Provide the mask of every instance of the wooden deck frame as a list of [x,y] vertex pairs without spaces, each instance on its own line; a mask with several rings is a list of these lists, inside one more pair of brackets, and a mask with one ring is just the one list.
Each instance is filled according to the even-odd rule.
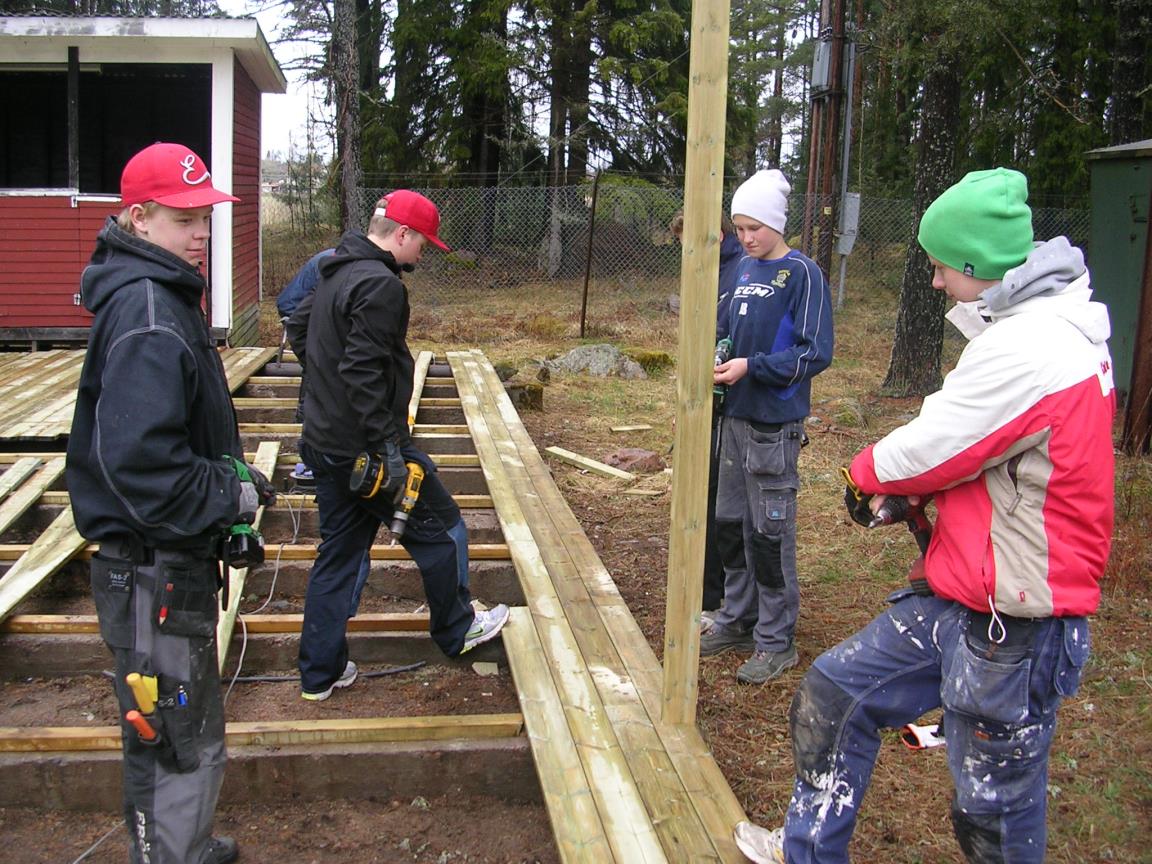
[[[448,356],[468,423],[515,564],[523,582],[528,614],[517,613],[506,641],[537,766],[559,850],[566,861],[602,860],[605,847],[616,861],[743,861],[731,838],[731,828],[745,815],[694,725],[668,725],[661,720],[663,673],[654,654],[532,442],[490,364],[479,352],[451,352]],[[531,652],[541,650],[546,662],[533,665]],[[595,819],[583,799],[595,802]]]
[[[445,461],[481,467],[489,494],[468,499],[477,506],[494,503],[506,543],[470,545],[470,556],[477,561],[512,558],[528,605],[514,610],[502,642],[519,691],[523,714],[459,718],[402,718],[331,726],[322,721],[228,725],[234,765],[229,775],[262,776],[254,761],[274,754],[294,765],[319,751],[354,747],[371,762],[388,746],[416,765],[436,753],[487,752],[524,756],[515,744],[526,733],[562,860],[569,862],[743,861],[729,834],[743,812],[695,727],[662,720],[662,668],[544,464],[490,363],[479,351],[449,354],[457,396],[421,397],[422,380],[410,407],[410,423],[417,407],[431,401],[445,422],[413,426],[416,435],[460,437],[467,428],[476,455]],[[0,765],[20,776],[43,777],[47,764],[35,761],[36,754],[76,749],[79,771],[85,763],[110,772],[118,744],[116,729],[0,730]],[[5,627],[12,639],[98,639],[94,617],[20,616]],[[0,544],[0,559],[18,559],[0,585],[31,556],[42,576],[49,572],[36,551],[53,534],[75,534],[66,493],[47,491],[45,482],[34,499],[65,509],[36,544]],[[349,638],[427,640],[423,615],[355,621]],[[246,638],[279,640],[299,627],[299,616],[246,616]],[[273,440],[259,446],[254,460],[270,473],[282,459]],[[298,434],[298,423],[246,424],[246,433]],[[307,560],[316,554],[313,545],[286,544],[280,553],[283,560]],[[220,637],[225,645],[238,620],[234,605],[221,620]],[[52,561],[91,556],[93,547],[80,541],[68,554],[57,551]],[[403,549],[376,545],[374,560],[404,560]],[[319,795],[353,787],[355,782],[331,778]],[[0,462],[29,471],[19,455],[1,454]],[[66,799],[68,783],[52,780],[52,798]],[[233,574],[233,598],[238,599],[244,574]],[[466,428],[452,420],[451,410],[464,412]],[[262,366],[245,357],[244,375]],[[508,741],[491,750],[484,737]],[[9,496],[23,484],[12,478]],[[500,641],[481,647],[499,651]],[[6,491],[0,479],[0,509]],[[240,360],[230,367],[239,378]],[[470,659],[492,653],[478,650]]]

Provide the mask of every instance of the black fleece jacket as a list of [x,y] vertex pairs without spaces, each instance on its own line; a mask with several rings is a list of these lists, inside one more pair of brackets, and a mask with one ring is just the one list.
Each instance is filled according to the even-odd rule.
[[314,294],[302,301],[286,327],[294,351],[305,365],[302,439],[321,452],[352,458],[362,451],[381,453],[389,440],[402,447],[410,443],[408,428],[408,407],[413,391],[414,360],[406,342],[410,311],[407,290],[399,275],[402,269],[391,253],[378,248],[362,231],[346,232],[335,252],[319,263],[321,277]]
[[95,251],[80,280],[83,305],[94,313],[67,450],[66,477],[77,528],[90,541],[128,535],[148,546],[212,553],[221,534],[238,519],[240,481],[222,456],[243,457],[233,406],[221,360],[200,307],[205,284],[198,272],[174,254],[120,229],[110,217],[98,236]]

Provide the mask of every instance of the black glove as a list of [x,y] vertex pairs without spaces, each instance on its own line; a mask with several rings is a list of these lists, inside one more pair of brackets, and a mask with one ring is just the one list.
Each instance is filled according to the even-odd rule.
[[349,490],[365,498],[374,498],[378,495],[382,495],[386,498],[396,498],[402,494],[407,477],[407,470],[404,459],[399,447],[393,440],[384,444],[383,453],[362,452],[357,456],[349,476]]
[[386,479],[381,492],[387,498],[396,498],[400,495],[406,482],[408,473],[404,458],[399,446],[394,442],[390,441],[385,444],[384,455],[384,465],[386,473]]
[[245,463],[247,469],[259,500],[260,504],[267,507],[274,505],[276,498],[276,490],[270,479],[259,470],[251,464]]
[[436,469],[436,464],[432,458],[410,443],[401,447],[401,454],[405,463],[410,462],[414,462],[420,464],[426,474],[433,473]]

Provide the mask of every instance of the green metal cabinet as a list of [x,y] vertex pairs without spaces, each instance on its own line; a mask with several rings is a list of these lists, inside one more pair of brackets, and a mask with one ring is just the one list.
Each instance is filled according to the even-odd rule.
[[1090,151],[1085,155],[1089,161],[1091,184],[1091,216],[1089,264],[1095,298],[1109,305],[1112,328],[1110,344],[1114,365],[1114,377],[1118,389],[1128,392],[1131,382],[1142,296],[1148,288],[1143,283],[1149,231],[1149,211],[1152,200],[1152,139],[1140,142]]

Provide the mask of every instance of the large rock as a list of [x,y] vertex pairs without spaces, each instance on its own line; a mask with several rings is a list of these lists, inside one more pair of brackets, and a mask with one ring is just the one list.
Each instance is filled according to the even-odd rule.
[[584,373],[600,377],[616,376],[628,379],[646,379],[648,376],[640,365],[611,344],[600,344],[579,347],[548,363],[553,369],[575,373]]

